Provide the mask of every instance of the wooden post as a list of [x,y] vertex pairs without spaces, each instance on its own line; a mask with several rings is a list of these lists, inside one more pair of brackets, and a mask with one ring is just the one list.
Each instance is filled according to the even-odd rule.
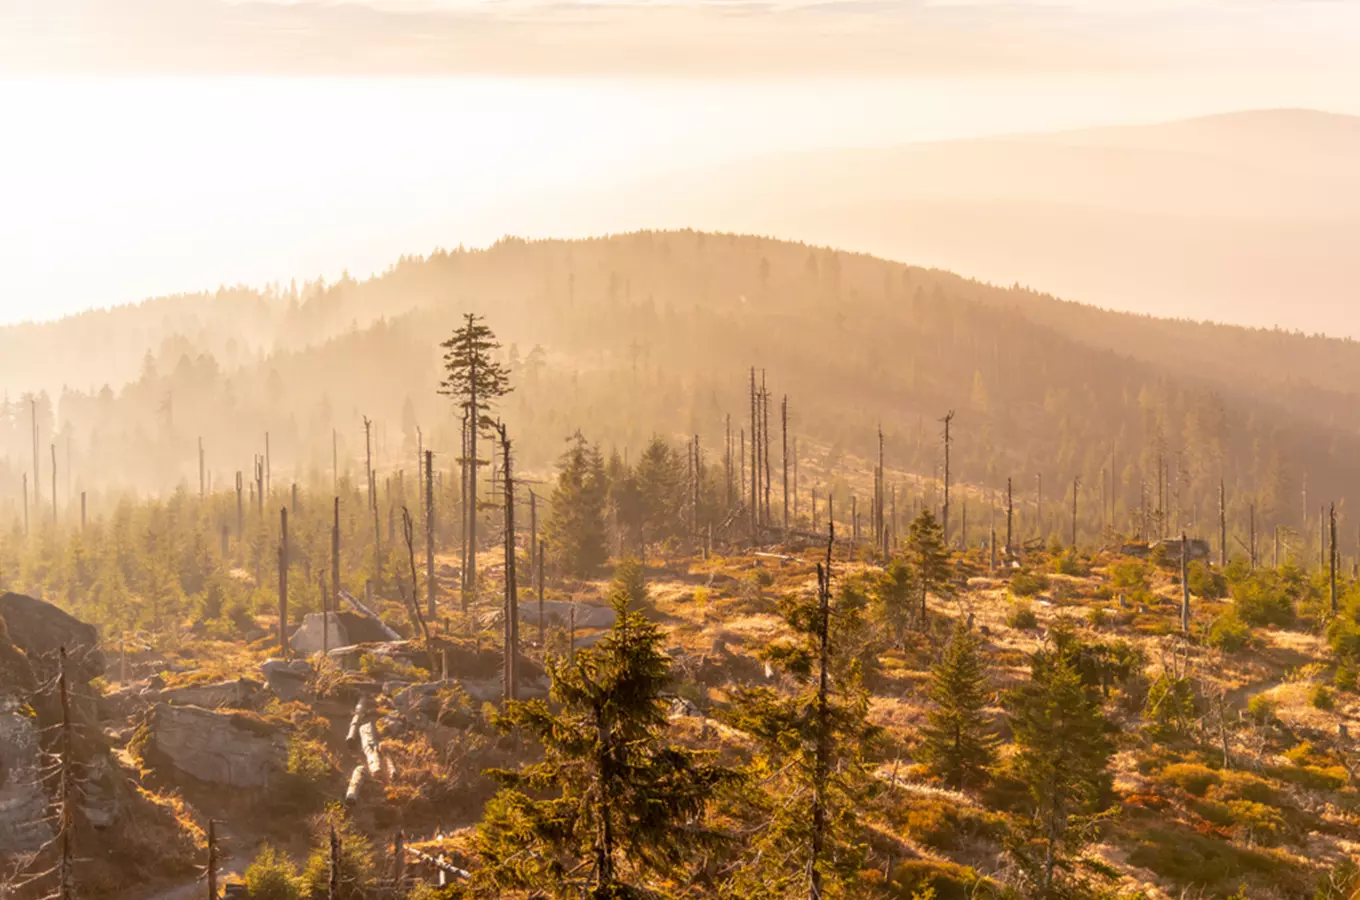
[[434,565],[435,519],[433,465],[433,450],[425,450],[424,464],[425,486],[425,508],[427,596],[427,616],[433,623],[437,618],[437,588]]
[[278,566],[279,616],[279,643],[281,655],[286,658],[289,653],[287,634],[288,589],[287,578],[289,561],[287,508],[283,506],[280,510],[280,524],[281,530],[280,537]]

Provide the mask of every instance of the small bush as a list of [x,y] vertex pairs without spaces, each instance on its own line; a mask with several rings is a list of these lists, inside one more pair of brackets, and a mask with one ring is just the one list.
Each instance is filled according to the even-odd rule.
[[1284,819],[1276,810],[1264,804],[1248,800],[1233,800],[1225,804],[1238,839],[1266,846],[1276,846],[1281,842],[1287,830]]
[[1214,621],[1210,629],[1208,640],[1210,645],[1229,653],[1239,652],[1249,644],[1251,637],[1251,627],[1234,614],[1230,612],[1218,616]]
[[1336,688],[1341,690],[1354,692],[1357,688],[1357,683],[1358,679],[1356,666],[1345,663],[1338,665],[1333,678],[1333,682]]
[[247,895],[252,900],[297,900],[300,896],[300,887],[296,868],[290,859],[271,845],[265,845],[242,875]]
[[1331,692],[1325,685],[1317,684],[1311,690],[1309,696],[1309,701],[1312,706],[1320,710],[1331,711],[1334,707],[1334,700]]
[[925,860],[911,860],[898,865],[893,871],[891,880],[895,896],[904,898],[921,897],[932,897],[936,900],[968,900],[974,896],[974,890],[980,880],[976,871],[970,868],[951,863]]
[[1055,573],[1070,576],[1083,576],[1089,573],[1089,568],[1077,554],[1075,550],[1068,550],[1053,559],[1053,568]]
[[1038,626],[1038,621],[1031,605],[1024,601],[1016,601],[1011,604],[1006,617],[1006,623],[1009,627],[1017,629],[1032,629]]
[[1248,703],[1247,710],[1251,718],[1258,724],[1263,725],[1274,721],[1278,707],[1278,701],[1267,694],[1261,693],[1252,697]]
[[1094,628],[1102,628],[1108,623],[1108,615],[1103,607],[1092,607],[1087,614],[1089,624]]
[[1192,795],[1200,797],[1204,796],[1209,789],[1220,784],[1222,779],[1219,772],[1197,763],[1176,763],[1167,766],[1157,775],[1156,780],[1163,785],[1173,786]]
[[1013,574],[1010,581],[1010,592],[1017,597],[1028,597],[1037,595],[1049,588],[1050,584],[1049,578],[1044,574],[1030,571],[1026,569],[1021,569]]
[[1212,569],[1205,561],[1197,560],[1188,565],[1187,580],[1192,594],[1199,597],[1216,600],[1226,597],[1228,589],[1226,577],[1221,573]]

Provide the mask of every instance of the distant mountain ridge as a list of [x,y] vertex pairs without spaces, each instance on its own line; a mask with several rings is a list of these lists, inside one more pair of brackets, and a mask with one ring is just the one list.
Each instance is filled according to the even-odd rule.
[[[962,272],[994,282],[1028,284],[1095,305],[1160,315],[1359,336],[1360,222],[1360,118],[1305,110],[1274,110],[1223,114],[1171,123],[783,155],[683,172],[631,184],[625,190],[571,199],[573,214],[589,206],[593,232],[618,232],[644,227],[689,227],[799,239]],[[547,234],[568,219],[544,214]]]

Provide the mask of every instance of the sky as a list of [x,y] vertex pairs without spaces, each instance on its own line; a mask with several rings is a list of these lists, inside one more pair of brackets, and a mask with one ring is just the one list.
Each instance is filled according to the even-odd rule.
[[45,318],[164,293],[379,270],[400,255],[534,231],[543,199],[626,181],[637,176],[770,153],[1163,120],[1235,109],[1297,106],[1360,114],[1360,4],[1331,0],[489,0],[248,0],[0,0],[0,322]]

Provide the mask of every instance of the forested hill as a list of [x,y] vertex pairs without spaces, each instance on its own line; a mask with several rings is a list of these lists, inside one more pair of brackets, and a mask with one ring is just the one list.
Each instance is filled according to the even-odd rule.
[[[983,489],[1004,489],[1008,475],[1028,503],[1041,473],[1055,529],[1075,476],[1082,482],[1084,528],[1098,529],[1103,478],[1114,482],[1116,524],[1128,526],[1144,492],[1157,508],[1157,459],[1163,460],[1169,526],[1212,532],[1220,477],[1226,482],[1232,517],[1242,523],[1255,503],[1259,527],[1302,526],[1306,501],[1316,530],[1318,504],[1360,495],[1357,383],[1360,347],[1354,342],[1103,312],[1018,288],[1004,289],[861,255],[745,236],[645,232],[584,241],[503,241],[488,249],[402,259],[378,278],[170,298],[54,322],[0,330],[6,379],[0,495],[12,516],[21,516],[22,479],[34,466],[28,391],[38,388],[40,497],[51,504],[51,445],[57,446],[57,502],[105,502],[109,488],[197,488],[199,438],[215,485],[251,468],[268,432],[275,480],[330,474],[334,428],[342,467],[363,464],[365,415],[375,422],[375,452],[384,468],[415,467],[416,432],[450,466],[457,451],[459,424],[449,400],[437,395],[442,341],[466,312],[480,313],[502,341],[516,390],[501,404],[523,467],[544,470],[577,428],[604,449],[636,453],[652,433],[698,437],[710,463],[721,463],[728,414],[734,439],[749,426],[749,368],[764,370],[775,428],[784,394],[809,480],[850,477],[875,450],[880,425],[892,477],[920,488],[907,472],[932,477],[942,460],[939,418],[954,409],[954,477]],[[23,379],[46,372],[44,385]]]

